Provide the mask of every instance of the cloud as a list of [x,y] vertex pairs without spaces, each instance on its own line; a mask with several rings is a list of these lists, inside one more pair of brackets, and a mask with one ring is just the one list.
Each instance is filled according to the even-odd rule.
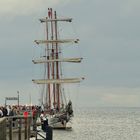
[[140,9],[140,1],[138,0],[132,0],[134,1],[130,0],[122,0],[124,1],[120,1],[122,2],[121,7],[121,11],[123,16],[135,16],[133,15],[138,16],[139,15]]
[[1,0],[0,3],[0,13],[1,17],[3,15],[17,16],[15,15],[28,15],[33,14],[37,12],[47,10],[48,7],[52,7],[60,4],[61,2],[61,4],[69,2],[69,0],[42,0],[26,0],[22,1],[16,0]]

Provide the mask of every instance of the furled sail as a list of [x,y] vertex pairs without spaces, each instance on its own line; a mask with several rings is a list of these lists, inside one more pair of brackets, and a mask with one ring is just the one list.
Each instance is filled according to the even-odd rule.
[[72,18],[61,18],[53,19],[49,19],[45,18],[47,19],[40,19],[40,22],[48,22],[57,21],[61,21],[72,22]]
[[83,78],[66,78],[64,79],[44,79],[32,80],[34,83],[39,84],[51,84],[55,83],[59,84],[66,83],[78,83],[83,80],[85,79]]
[[33,60],[31,61],[35,64],[43,63],[56,62],[67,62],[80,63],[83,58],[65,58],[61,59],[51,59],[47,60],[45,59]]
[[41,44],[50,43],[78,43],[79,39],[63,39],[59,40],[37,40],[33,41],[37,44]]

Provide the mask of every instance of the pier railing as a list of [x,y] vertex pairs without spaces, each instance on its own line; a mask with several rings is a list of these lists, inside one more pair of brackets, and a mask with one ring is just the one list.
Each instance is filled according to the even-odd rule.
[[29,140],[31,135],[31,128],[33,123],[32,118],[31,116],[26,117],[26,118],[23,116],[11,116],[13,117],[8,117],[0,118],[0,138],[3,140]]
[[37,126],[38,126],[42,125],[39,123],[38,124],[36,120],[34,120],[32,116],[30,116],[26,117],[22,115],[20,116],[13,116],[0,118],[0,140],[30,140],[31,137],[34,137],[35,140],[38,140],[38,138],[42,140],[52,140],[52,130],[50,126],[46,127],[46,133],[42,133],[41,134],[42,130],[37,130]]

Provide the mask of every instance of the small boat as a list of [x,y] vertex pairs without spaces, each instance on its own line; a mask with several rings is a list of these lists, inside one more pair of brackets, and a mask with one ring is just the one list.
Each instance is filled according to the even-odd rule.
[[79,78],[67,78],[63,77],[62,64],[63,63],[67,62],[68,63],[80,63],[82,59],[83,58],[63,58],[62,55],[62,44],[71,44],[78,43],[80,39],[61,39],[59,36],[59,30],[58,23],[67,22],[72,22],[72,18],[61,18],[57,17],[56,11],[53,11],[52,8],[48,8],[48,17],[47,17],[40,19],[40,22],[45,25],[46,35],[46,39],[44,40],[37,40],[33,41],[35,42],[37,46],[43,46],[44,53],[42,58],[31,60],[35,64],[42,64],[43,66],[44,71],[43,75],[43,79],[32,79],[33,83],[37,84],[42,86],[41,100],[41,104],[44,111],[47,116],[50,127],[51,125],[53,128],[64,129],[65,129],[73,116],[73,111],[72,102],[71,100],[67,101],[66,101],[64,88],[63,87],[64,84],[77,83],[81,82],[84,78],[83,77]]

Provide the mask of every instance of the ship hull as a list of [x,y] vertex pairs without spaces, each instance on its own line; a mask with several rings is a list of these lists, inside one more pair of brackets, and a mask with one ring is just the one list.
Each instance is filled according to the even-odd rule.
[[48,119],[49,125],[54,129],[64,129],[71,128],[70,123],[71,122],[69,122],[71,117],[67,115],[67,116],[62,115],[64,114],[60,114],[58,115],[52,116],[49,118]]

